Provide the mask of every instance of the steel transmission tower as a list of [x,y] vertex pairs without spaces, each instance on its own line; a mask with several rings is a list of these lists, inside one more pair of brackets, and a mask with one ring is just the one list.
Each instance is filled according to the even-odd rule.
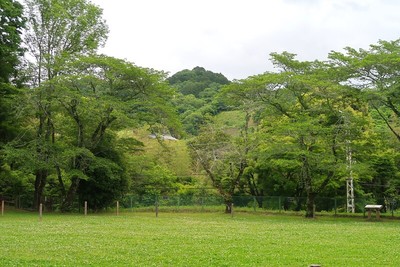
[[350,132],[350,126],[346,114],[339,110],[339,113],[342,113],[341,118],[342,119],[338,120],[343,122],[343,127],[345,135],[345,143],[346,161],[347,165],[346,168],[348,172],[348,176],[346,180],[346,184],[347,210],[348,213],[355,213],[354,191],[353,177],[352,166],[354,162],[352,158],[352,153],[351,144],[350,137],[351,139]]
[[349,140],[346,140],[346,155],[347,167],[349,175],[349,176],[346,180],[347,203],[347,212],[350,213],[355,213],[354,193],[353,179],[352,170],[353,161],[352,158],[352,153]]

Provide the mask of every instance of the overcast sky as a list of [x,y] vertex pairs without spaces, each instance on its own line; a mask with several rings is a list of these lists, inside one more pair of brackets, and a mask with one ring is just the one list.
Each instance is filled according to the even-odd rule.
[[109,38],[105,47],[99,52],[112,56],[128,60],[140,66],[166,71],[172,75],[178,71],[200,66],[212,71],[223,74],[229,79],[239,79],[273,70],[268,58],[270,53],[286,51],[297,54],[300,60],[325,59],[330,51],[342,51],[343,47],[366,48],[380,40],[394,40],[400,38],[400,1],[394,0],[195,0],[91,0],[103,9],[103,14],[110,28]]

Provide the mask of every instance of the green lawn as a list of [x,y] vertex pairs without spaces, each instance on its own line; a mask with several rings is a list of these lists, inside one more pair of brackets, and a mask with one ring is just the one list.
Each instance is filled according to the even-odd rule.
[[36,214],[28,213],[6,212],[0,219],[0,266],[308,266],[313,263],[318,263],[324,266],[400,266],[400,222],[396,220],[368,221],[362,218],[345,218],[323,217],[315,219],[308,219],[298,216],[266,215],[236,212],[233,217],[220,213],[160,213],[157,219],[153,213],[124,213],[117,216],[109,214],[95,215],[73,215],[45,214],[41,222]]

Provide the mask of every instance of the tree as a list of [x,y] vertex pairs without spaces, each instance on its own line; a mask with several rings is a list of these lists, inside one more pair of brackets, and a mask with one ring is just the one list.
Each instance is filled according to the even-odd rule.
[[[71,209],[77,193],[95,202],[98,209],[105,206],[128,189],[128,179],[123,152],[117,145],[119,140],[116,136],[116,131],[130,127],[136,127],[145,123],[149,125],[153,131],[165,129],[174,129],[175,123],[173,108],[167,104],[168,100],[172,95],[170,88],[163,81],[165,74],[141,68],[125,61],[104,56],[79,57],[81,58],[65,67],[64,73],[42,84],[41,89],[46,90],[53,90],[52,97],[55,101],[53,105],[57,113],[54,117],[54,127],[59,139],[52,142],[55,148],[62,146],[62,150],[58,152],[53,163],[58,177],[59,186],[63,196],[62,210],[67,211]],[[129,146],[133,150],[138,143],[124,141],[125,146]]]
[[358,50],[348,47],[345,49],[347,53],[332,52],[329,56],[333,64],[344,73],[342,81],[354,87],[364,91],[371,107],[376,111],[380,118],[387,126],[397,139],[400,142],[400,132],[398,128],[400,124],[400,89],[400,39],[392,41],[380,41],[375,45],[371,45],[369,50],[360,49]]
[[10,166],[4,163],[4,146],[11,141],[17,136],[19,127],[18,123],[19,121],[14,114],[15,103],[21,96],[17,87],[19,86],[18,79],[18,65],[23,52],[21,34],[25,24],[25,19],[23,15],[23,7],[19,2],[11,0],[5,0],[0,2],[0,67],[0,195],[16,196],[20,192],[22,187],[20,179],[12,173]]
[[0,146],[3,141],[8,141],[12,139],[15,134],[15,128],[10,112],[14,99],[18,92],[13,84],[17,74],[17,66],[23,51],[21,44],[22,40],[21,39],[22,30],[25,25],[25,19],[23,15],[23,8],[21,4],[12,0],[5,0],[0,3],[0,30],[1,34],[0,39],[0,118]]
[[33,84],[40,84],[42,81],[50,79],[58,75],[62,71],[64,63],[73,58],[80,55],[87,55],[96,51],[99,47],[103,45],[107,38],[108,28],[101,16],[103,11],[98,7],[85,0],[26,0],[28,23],[27,22],[28,29],[25,35],[25,42],[28,47],[28,50],[33,57],[35,70]]
[[[313,210],[315,197],[334,181],[344,179],[345,161],[346,157],[345,142],[357,139],[362,133],[356,129],[365,122],[362,118],[366,109],[361,105],[352,107],[353,102],[357,102],[356,94],[349,98],[352,93],[349,89],[337,83],[336,78],[329,65],[322,62],[302,62],[295,60],[295,55],[286,52],[281,54],[271,53],[272,61],[280,71],[279,73],[268,73],[248,78],[226,88],[228,93],[236,95],[237,100],[246,99],[253,102],[258,107],[253,115],[258,122],[258,134],[259,145],[250,154],[254,155],[254,171],[258,171],[260,175],[280,174],[283,184],[292,181],[298,184],[296,190],[304,191],[307,197],[306,210],[306,217],[313,217]],[[346,126],[352,131],[345,131]]]
[[0,3],[0,30],[1,34],[0,39],[0,58],[2,63],[0,67],[0,83],[6,83],[10,82],[10,78],[16,71],[16,67],[19,62],[19,58],[22,54],[23,50],[21,46],[22,39],[21,38],[22,31],[25,26],[25,18],[23,15],[23,9],[22,5],[18,2],[13,0],[5,0]]
[[201,133],[188,143],[192,157],[197,164],[204,170],[207,176],[211,181],[213,185],[224,199],[226,207],[225,212],[230,214],[232,210],[233,197],[235,192],[239,186],[239,183],[243,176],[245,169],[247,166],[246,156],[247,150],[246,143],[239,142],[243,140],[235,140],[221,130],[213,128],[211,124],[202,129]]
[[[101,17],[102,13],[101,9],[85,0],[27,0],[26,5],[27,9],[26,13],[28,18],[25,36],[25,42],[33,59],[30,86],[34,87],[41,86],[44,81],[49,81],[64,72],[64,66],[78,56],[95,52],[99,46],[103,44],[106,39],[108,30],[104,21]],[[33,98],[37,117],[36,158],[43,163],[36,166],[42,166],[36,169],[35,190],[33,207],[37,208],[41,200],[47,177],[50,172],[52,148],[55,142],[55,121],[52,95],[54,90],[50,84],[41,89],[35,87]]]

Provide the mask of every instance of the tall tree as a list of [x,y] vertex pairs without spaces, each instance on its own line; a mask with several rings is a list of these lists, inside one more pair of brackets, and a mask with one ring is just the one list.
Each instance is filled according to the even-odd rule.
[[[335,76],[330,70],[330,66],[322,62],[303,62],[295,60],[295,55],[286,52],[281,54],[272,54],[272,61],[280,73],[268,73],[252,77],[231,86],[226,89],[240,98],[251,100],[262,108],[255,114],[259,122],[258,139],[262,141],[252,154],[256,156],[256,167],[266,173],[281,173],[284,179],[294,179],[298,184],[300,190],[304,190],[307,197],[306,212],[306,217],[313,217],[313,209],[315,198],[320,193],[333,181],[337,181],[345,178],[344,170],[346,156],[345,151],[345,139],[351,141],[361,134],[354,125],[364,122],[354,118],[362,118],[363,106],[351,106],[352,101],[357,102],[357,97],[350,98],[346,88],[337,83]],[[344,131],[345,126],[351,128],[351,131]]]
[[5,0],[0,3],[0,30],[1,34],[0,39],[0,117],[0,145],[3,141],[10,140],[14,134],[13,128],[15,128],[13,125],[10,113],[13,99],[16,93],[16,88],[12,85],[15,81],[17,70],[17,66],[23,51],[21,44],[22,41],[21,36],[25,23],[25,19],[23,15],[23,8],[21,4],[16,1],[10,0]]
[[15,68],[19,61],[19,58],[22,54],[23,50],[21,46],[22,41],[21,36],[25,23],[25,19],[23,15],[23,9],[22,5],[18,2],[13,0],[5,0],[0,3],[0,30],[1,34],[0,39],[0,57],[1,61],[0,70],[0,83],[8,83],[12,75],[16,72],[16,68]]
[[211,181],[213,185],[218,191],[224,199],[226,208],[225,212],[229,214],[232,210],[233,197],[236,190],[238,189],[240,181],[243,177],[245,169],[247,166],[247,160],[246,156],[247,152],[247,143],[245,139],[241,138],[236,139],[236,140],[219,129],[215,129],[211,124],[202,129],[201,133],[190,141],[189,144],[191,155],[195,162],[206,174],[206,175]]
[[[28,29],[25,34],[25,42],[32,57],[33,72],[31,75],[32,78],[30,82],[31,87],[41,86],[44,81],[50,80],[63,72],[64,65],[78,56],[95,52],[99,46],[103,44],[106,39],[108,29],[102,17],[102,10],[98,7],[85,0],[28,0],[26,3],[26,15],[28,19],[27,23]],[[49,168],[51,153],[51,148],[54,144],[55,140],[55,130],[53,113],[54,111],[52,94],[54,91],[51,86],[45,86],[45,89],[33,90],[36,114],[38,124],[36,130],[37,135],[36,142],[37,159],[42,162],[36,170],[34,201],[33,205],[36,209],[42,197],[43,190],[50,171]]]
[[372,45],[368,50],[362,49],[357,50],[349,47],[346,48],[346,53],[332,52],[329,57],[335,65],[343,73],[347,73],[343,77],[343,81],[355,88],[361,89],[365,92],[371,106],[394,135],[399,142],[400,140],[400,43],[400,39],[392,41],[379,41],[378,44]]
[[169,129],[176,129],[176,123],[174,108],[167,104],[173,92],[167,84],[163,73],[141,68],[122,60],[104,56],[89,56],[80,58],[75,61],[65,65],[63,74],[42,83],[40,89],[52,98],[54,136],[50,137],[51,145],[47,147],[46,155],[48,161],[47,168],[57,175],[57,184],[62,198],[61,211],[70,211],[78,193],[82,199],[90,200],[96,209],[106,206],[128,189],[127,167],[124,163],[124,150],[120,146],[126,146],[133,149],[139,142],[118,138],[116,131],[145,124],[150,125],[151,130],[163,132]]
[[25,23],[25,19],[23,15],[23,7],[19,2],[12,0],[5,0],[0,2],[0,90],[0,195],[7,194],[14,195],[16,186],[19,182],[14,179],[10,179],[11,175],[9,166],[3,164],[3,151],[4,145],[14,139],[18,132],[18,121],[13,114],[15,103],[20,96],[16,87],[18,86],[17,77],[17,67],[23,52],[21,45],[22,40],[21,37]]

